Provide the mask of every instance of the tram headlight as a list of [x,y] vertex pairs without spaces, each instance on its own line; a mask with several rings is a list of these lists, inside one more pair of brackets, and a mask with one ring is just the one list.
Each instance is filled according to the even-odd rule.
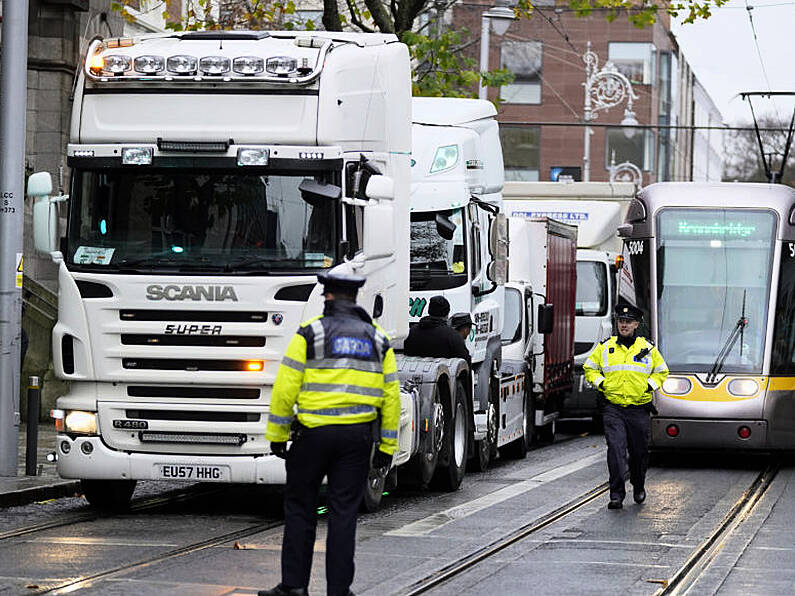
[[674,395],[681,395],[686,394],[692,389],[692,383],[687,377],[668,377],[664,382],[662,386],[662,391],[667,394]]
[[746,397],[754,395],[759,391],[759,385],[757,381],[753,379],[733,379],[728,384],[727,389],[730,394],[737,397]]

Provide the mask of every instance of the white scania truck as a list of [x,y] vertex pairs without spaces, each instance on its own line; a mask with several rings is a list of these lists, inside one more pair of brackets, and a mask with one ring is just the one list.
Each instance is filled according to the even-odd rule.
[[621,252],[621,243],[616,234],[618,226],[622,224],[628,208],[636,192],[635,184],[626,182],[507,182],[504,191],[507,214],[512,217],[533,218],[546,217],[577,226],[577,284],[575,338],[575,376],[573,389],[564,402],[561,415],[571,417],[595,415],[596,391],[585,384],[582,365],[594,347],[612,334],[612,313],[616,298],[616,258]]
[[474,406],[476,427],[473,463],[476,469],[485,470],[498,447],[524,456],[530,435],[529,398],[525,390],[525,372],[513,366],[503,369],[501,339],[504,315],[508,233],[502,198],[504,171],[495,106],[486,100],[448,98],[414,98],[412,121],[411,246],[409,316],[413,324],[429,313],[427,307],[433,295],[442,295],[450,302],[451,314],[461,312],[470,313],[474,324],[466,343],[472,358]]
[[[57,401],[56,417],[58,470],[63,477],[81,479],[87,500],[103,508],[127,503],[138,479],[181,479],[244,483],[283,483],[284,463],[271,454],[264,432],[272,383],[288,341],[302,321],[321,312],[323,303],[315,274],[330,269],[366,275],[359,301],[399,344],[408,333],[411,116],[409,52],[393,35],[289,32],[192,32],[92,42],[76,85],[68,153],[71,181],[66,235],[59,239],[56,206],[66,198],[52,197],[49,173],[31,175],[27,192],[34,197],[34,232],[37,249],[51,253],[59,267],[59,318],[53,334],[55,372],[70,383],[69,392]],[[398,452],[393,463],[427,476],[437,472],[451,490],[460,484],[475,427],[466,361],[406,358],[400,363],[404,384]],[[368,484],[369,506],[377,505],[385,480],[375,475]]]

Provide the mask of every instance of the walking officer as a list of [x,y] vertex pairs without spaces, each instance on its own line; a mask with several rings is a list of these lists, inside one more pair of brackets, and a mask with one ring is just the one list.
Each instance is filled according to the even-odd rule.
[[602,393],[599,398],[608,450],[607,457],[608,461],[610,494],[609,509],[622,509],[625,493],[625,482],[624,477],[628,449],[629,457],[630,480],[633,486],[633,496],[636,503],[643,503],[646,497],[645,478],[648,462],[648,444],[650,428],[650,414],[655,412],[652,402],[652,391],[659,389],[668,374],[668,368],[658,349],[642,336],[635,335],[643,312],[630,304],[618,304],[615,310],[618,334],[601,343],[593,350],[583,366],[586,380]]
[[[300,596],[308,593],[317,521],[318,491],[325,475],[328,480],[328,532],[326,548],[326,575],[328,596],[348,596],[353,579],[356,519],[369,473],[374,424],[380,413],[380,442],[373,458],[375,468],[388,467],[397,448],[397,434],[400,411],[399,384],[394,353],[385,333],[355,301],[358,289],[365,283],[364,277],[326,273],[317,277],[324,286],[325,305],[323,315],[303,323],[290,342],[277,374],[273,388],[266,434],[274,454],[286,460],[285,524],[281,560],[282,580],[275,588],[258,592],[259,596]],[[291,447],[286,449],[292,425],[293,431]]]

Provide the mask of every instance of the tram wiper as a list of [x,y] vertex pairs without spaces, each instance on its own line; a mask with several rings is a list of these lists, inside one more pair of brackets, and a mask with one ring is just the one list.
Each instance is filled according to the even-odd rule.
[[742,356],[744,333],[744,329],[748,324],[748,320],[745,315],[747,290],[744,291],[741,318],[740,316],[734,328],[718,354],[716,360],[706,378],[704,382],[708,385],[714,384],[717,376],[721,371],[726,359],[731,351],[738,338],[740,339],[740,355]]

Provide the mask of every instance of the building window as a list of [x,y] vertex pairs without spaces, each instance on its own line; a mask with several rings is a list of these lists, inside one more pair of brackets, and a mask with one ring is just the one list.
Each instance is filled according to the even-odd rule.
[[610,42],[608,50],[608,60],[616,66],[619,72],[623,74],[634,84],[644,84],[653,85],[655,77],[656,50],[654,45],[650,43],[622,42]]
[[513,73],[515,77],[513,84],[501,86],[500,97],[505,103],[520,104],[541,104],[542,42],[532,41],[503,41],[501,47],[501,67],[507,69]]
[[618,127],[606,129],[606,162],[605,166],[608,170],[614,157],[616,165],[626,162],[630,162],[644,171],[654,171],[654,136],[650,129],[636,129],[631,137],[627,137],[623,128]]
[[539,181],[540,152],[540,127],[514,127],[506,126],[500,128],[500,135],[502,147],[506,181]]

